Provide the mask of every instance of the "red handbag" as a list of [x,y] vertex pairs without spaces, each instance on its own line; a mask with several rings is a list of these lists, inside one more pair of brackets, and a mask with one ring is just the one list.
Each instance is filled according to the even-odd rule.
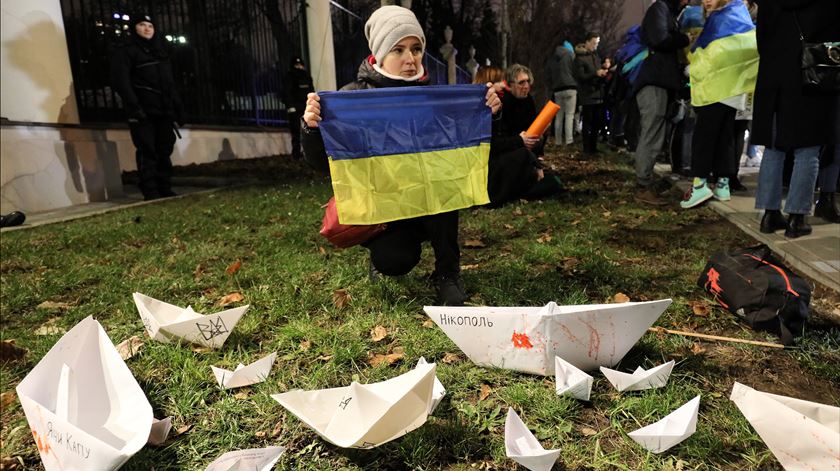
[[387,224],[359,225],[344,225],[339,222],[335,199],[332,196],[329,201],[324,205],[325,211],[320,232],[333,246],[340,248],[346,248],[361,244],[369,240],[386,229]]

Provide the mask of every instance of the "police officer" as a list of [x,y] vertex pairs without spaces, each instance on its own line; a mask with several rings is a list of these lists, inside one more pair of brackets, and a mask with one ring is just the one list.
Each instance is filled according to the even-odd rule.
[[111,62],[112,85],[121,98],[128,119],[132,141],[136,148],[136,159],[141,189],[144,199],[149,200],[176,195],[171,188],[170,180],[172,171],[170,156],[173,150],[176,137],[175,124],[182,124],[181,101],[176,91],[169,56],[159,35],[155,34],[155,23],[148,13],[131,16],[130,34],[127,40],[114,50]]
[[300,132],[300,120],[305,108],[308,93],[314,92],[313,80],[310,75],[306,70],[303,60],[299,57],[296,57],[292,60],[290,69],[285,78],[284,85],[284,90],[285,94],[284,99],[287,107],[288,119],[292,140],[292,155],[295,160],[300,159],[301,155]]

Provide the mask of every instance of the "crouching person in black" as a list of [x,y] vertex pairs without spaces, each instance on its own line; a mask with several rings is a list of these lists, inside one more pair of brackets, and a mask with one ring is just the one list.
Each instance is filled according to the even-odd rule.
[[[435,271],[433,276],[437,291],[437,303],[444,305],[461,305],[468,299],[460,281],[460,251],[458,243],[458,211],[452,211],[438,214],[389,222],[385,230],[363,244],[370,252],[370,268],[372,278],[379,275],[396,276],[407,274],[420,262],[422,244],[425,240],[431,243],[435,256]],[[341,90],[359,90],[392,87],[425,86],[430,82],[422,64],[426,43],[423,31],[411,10],[390,4],[375,11],[365,25],[365,31],[372,54],[360,64],[356,80],[344,86]],[[320,114],[320,97],[315,93],[309,93],[302,119],[302,143],[305,161],[317,169],[327,172],[329,165],[319,128]],[[500,102],[494,90],[487,89],[487,104],[494,113],[499,110]]]
[[169,56],[159,35],[155,34],[154,22],[149,15],[136,15],[131,18],[131,33],[126,41],[117,47],[111,58],[111,73],[112,85],[121,98],[128,119],[132,141],[136,148],[136,158],[140,189],[146,201],[175,195],[170,184],[172,166],[170,158],[176,138],[174,125],[182,122],[181,103],[175,87]]

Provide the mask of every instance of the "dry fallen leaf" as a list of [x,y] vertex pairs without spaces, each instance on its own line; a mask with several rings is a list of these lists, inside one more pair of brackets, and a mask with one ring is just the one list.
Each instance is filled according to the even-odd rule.
[[537,218],[541,218],[545,216],[546,215],[545,211],[539,211],[536,215]]
[[301,341],[299,346],[302,351],[308,351],[311,347],[311,341],[307,340],[303,340],[305,341]]
[[387,329],[381,325],[377,325],[370,332],[372,342],[377,342],[383,340],[388,334]]
[[137,354],[144,343],[138,336],[132,336],[119,344],[115,347],[123,360],[127,360],[131,358]]
[[620,292],[616,294],[615,294],[613,298],[613,302],[616,303],[625,303],[630,301],[630,298],[625,294]]
[[338,289],[334,290],[332,298],[334,306],[339,309],[342,309],[348,305],[352,299],[345,289]]
[[250,396],[248,392],[246,391],[241,391],[235,394],[234,393],[234,398],[239,400],[243,400],[246,399]]
[[322,246],[318,246],[318,250],[321,255],[327,255],[327,253],[326,249]]
[[510,224],[504,224],[503,227],[508,230],[513,230],[514,228],[515,227]]
[[611,216],[611,212],[609,211],[606,211],[603,213],[602,214],[604,218],[609,218]]
[[702,317],[708,316],[710,310],[709,305],[702,301],[695,301],[690,303],[693,313],[698,316],[704,316]]
[[59,335],[65,333],[64,329],[56,325],[60,318],[53,318],[48,320],[43,324],[35,330],[35,334],[43,336],[46,335]]
[[521,216],[523,213],[520,207],[516,207],[512,212],[513,215],[516,216]]
[[584,426],[580,426],[582,427],[579,427],[579,431],[585,436],[592,436],[597,435],[597,431],[589,427]]
[[446,353],[441,361],[446,364],[452,364],[460,361],[461,359],[460,355],[457,353]]
[[16,393],[12,391],[7,392],[3,392],[0,396],[0,410],[4,410],[11,404],[15,401],[16,397]]
[[9,340],[3,340],[0,344],[0,362],[14,361],[20,359],[24,357],[28,351],[25,349],[16,345],[14,338]]
[[461,266],[461,270],[463,271],[474,270],[480,268],[480,265],[478,264],[469,264]]
[[545,243],[549,242],[552,240],[552,236],[548,233],[544,233],[540,235],[540,236],[537,240],[537,242],[542,244]]
[[194,272],[194,280],[197,281],[202,277],[205,272],[205,268],[202,264],[198,264],[195,269]]
[[484,248],[486,247],[484,243],[479,239],[467,239],[469,240],[465,240],[463,246],[466,248]]
[[395,347],[392,353],[384,355],[382,354],[377,354],[370,356],[368,362],[371,366],[376,367],[384,363],[390,365],[401,359],[405,358],[404,349],[401,347]]
[[39,309],[49,310],[53,311],[58,310],[64,311],[65,310],[69,310],[72,306],[71,304],[64,302],[43,301],[35,307]]
[[560,268],[561,268],[565,271],[572,271],[582,262],[578,258],[572,257],[567,257],[561,260]]
[[259,439],[263,439],[267,436],[267,432],[263,431],[259,431],[255,432],[255,438]]
[[176,429],[174,434],[172,435],[175,436],[179,436],[189,431],[193,426],[193,424],[188,424],[180,427]]
[[284,424],[282,420],[276,423],[271,433],[271,437],[274,438],[278,437],[282,432],[283,430],[283,426]]
[[576,226],[581,223],[581,220],[577,219],[579,220],[575,220],[570,223],[571,226]]
[[227,267],[226,272],[227,275],[232,275],[236,273],[241,267],[242,263],[241,260],[238,259],[232,263]]
[[705,353],[706,349],[702,347],[699,343],[694,343],[692,346],[691,350],[692,354],[697,355],[701,355]]
[[209,347],[202,346],[198,345],[193,345],[191,348],[192,351],[196,353],[207,353],[213,350]]
[[231,304],[237,302],[244,300],[244,296],[237,292],[233,292],[226,295],[221,298],[216,304],[219,306],[223,307]]
[[491,394],[492,390],[489,385],[485,384],[481,384],[481,390],[479,396],[479,401],[482,401],[486,399]]
[[431,319],[428,319],[422,323],[422,326],[426,328],[434,328],[435,324]]
[[317,356],[316,361],[328,361],[334,356],[330,355],[322,355],[318,357]]
[[0,460],[0,471],[11,471],[21,469],[20,462],[16,459],[12,457],[2,457]]

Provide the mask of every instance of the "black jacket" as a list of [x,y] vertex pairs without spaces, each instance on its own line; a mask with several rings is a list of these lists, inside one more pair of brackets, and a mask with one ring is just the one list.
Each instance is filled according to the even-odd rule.
[[[374,70],[370,57],[361,63],[358,71],[356,80],[343,86],[340,90],[356,90],[380,88],[406,86],[414,86],[427,85],[430,81],[427,73],[420,79],[413,82],[391,79]],[[322,137],[318,128],[309,128],[301,118],[302,133],[301,140],[305,160],[314,168],[325,173],[329,172],[329,163]]]
[[575,67],[575,75],[578,85],[577,103],[583,106],[601,104],[603,101],[603,94],[604,78],[596,76],[601,67],[601,60],[597,53],[588,51],[584,48],[576,48]]
[[284,85],[284,101],[287,108],[295,108],[298,113],[302,113],[305,107],[307,97],[308,93],[314,92],[313,80],[307,71],[293,67],[285,76]]
[[576,89],[577,85],[574,75],[574,60],[571,51],[562,46],[557,46],[554,54],[549,60],[546,69],[549,84],[551,91],[556,92],[562,90]]
[[180,98],[176,89],[168,53],[157,35],[150,40],[146,40],[136,35],[131,35],[126,41],[116,47],[112,55],[110,64],[112,85],[123,101],[123,107],[129,118],[142,118],[146,116],[162,116],[181,121],[182,109]]
[[634,84],[634,92],[648,85],[652,85],[671,90],[679,90],[685,81],[681,72],[677,52],[689,44],[688,36],[680,32],[676,17],[679,10],[679,0],[658,0],[648,8],[643,19],[641,27],[641,39],[644,45],[649,48],[649,55],[642,63],[638,78]]
[[[514,139],[511,141],[521,143],[522,141],[519,135],[522,131],[526,131],[536,118],[537,114],[536,104],[533,96],[529,95],[524,98],[517,98],[511,93],[506,93],[502,99],[502,113],[498,130],[493,132],[499,137],[494,137],[494,142],[503,142],[497,138],[507,136]],[[542,141],[531,151],[537,155],[543,155],[543,151],[544,143]],[[507,144],[502,146],[507,148]]]
[[[782,150],[830,144],[840,131],[840,124],[836,120],[837,94],[822,94],[803,91],[800,70],[802,48],[796,18],[807,42],[840,41],[840,28],[837,23],[840,18],[840,0],[765,0],[758,2],[757,39],[760,58],[754,101],[751,143],[768,146]],[[774,114],[776,122],[776,139],[772,140],[772,131]]]

